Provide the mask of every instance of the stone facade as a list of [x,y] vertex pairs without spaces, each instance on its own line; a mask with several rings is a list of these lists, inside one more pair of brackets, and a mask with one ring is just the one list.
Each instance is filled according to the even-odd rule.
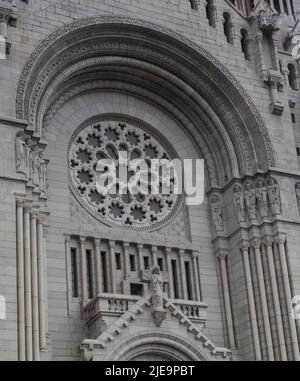
[[[299,360],[300,320],[294,319],[292,298],[300,294],[300,150],[299,63],[295,41],[300,36],[298,0],[263,1],[225,0],[123,0],[19,1],[0,0],[0,7],[0,71],[0,360],[191,360],[195,361],[248,360]],[[118,202],[100,197],[93,187],[93,160],[100,154],[103,141],[112,156],[117,143],[128,146],[128,151],[169,158],[205,160],[205,202],[199,206],[187,206],[181,197],[171,199],[155,198]]]

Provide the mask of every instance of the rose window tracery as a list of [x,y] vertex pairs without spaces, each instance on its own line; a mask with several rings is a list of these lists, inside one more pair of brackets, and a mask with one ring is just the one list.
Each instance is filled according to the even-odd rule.
[[[97,180],[99,173],[98,162],[103,159],[109,159],[114,161],[117,169],[117,175],[119,171],[119,162],[120,152],[125,151],[129,160],[143,159],[150,165],[151,159],[164,159],[171,160],[177,155],[161,137],[156,137],[149,128],[130,121],[122,121],[112,120],[91,121],[78,128],[74,134],[71,143],[69,153],[70,187],[80,204],[98,219],[110,226],[116,224],[126,228],[141,230],[153,230],[169,222],[175,215],[181,205],[183,197],[172,192],[168,194],[161,192],[165,179],[158,171],[158,175],[150,170],[142,173],[141,180],[147,184],[149,193],[139,192],[130,192],[129,188],[125,194],[119,193],[119,184],[117,176],[116,192],[101,193],[97,184]],[[159,185],[160,193],[151,195],[150,180],[156,180]],[[128,169],[127,175],[128,179],[135,175],[134,171]],[[174,178],[171,178],[171,183],[174,183]]]

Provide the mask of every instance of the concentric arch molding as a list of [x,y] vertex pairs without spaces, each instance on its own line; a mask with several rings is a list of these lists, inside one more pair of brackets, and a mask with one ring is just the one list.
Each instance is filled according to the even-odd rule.
[[215,58],[207,51],[200,46],[186,38],[180,34],[162,26],[140,19],[136,19],[128,17],[118,16],[99,16],[84,18],[63,26],[44,39],[36,48],[30,56],[25,64],[19,80],[16,99],[16,117],[19,119],[26,119],[24,112],[26,89],[30,79],[31,74],[34,70],[36,64],[49,47],[51,45],[68,33],[90,26],[103,24],[128,25],[145,28],[146,29],[159,32],[185,45],[200,54],[219,70],[232,84],[247,104],[257,124],[264,142],[269,164],[269,166],[275,166],[275,161],[274,154],[268,132],[260,115],[254,104],[245,90],[228,70]]

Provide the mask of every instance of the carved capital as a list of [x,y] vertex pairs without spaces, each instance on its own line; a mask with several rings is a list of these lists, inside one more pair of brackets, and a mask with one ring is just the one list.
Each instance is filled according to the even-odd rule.
[[227,256],[228,258],[229,252],[228,250],[219,250],[216,255],[217,255],[217,257],[220,261],[224,260],[222,261],[226,260]]
[[25,204],[25,200],[21,198],[17,198],[16,201],[17,208],[18,207],[24,208]]
[[65,242],[68,242],[69,243],[71,239],[71,236],[69,235],[65,235]]
[[248,253],[250,247],[250,243],[248,241],[244,240],[243,240],[241,241],[240,241],[239,245],[240,249],[242,252],[246,252]]
[[86,240],[86,237],[80,236],[79,239],[81,245],[84,245]]
[[168,247],[166,247],[165,250],[167,256],[171,254],[172,249]]
[[256,250],[260,249],[262,244],[262,240],[258,238],[254,238],[251,242],[251,246]]
[[[124,242],[123,245],[124,250],[127,251],[129,249],[130,245],[128,242]],[[112,242],[111,240],[110,242]]]
[[266,247],[270,247],[272,246],[274,242],[274,238],[271,236],[266,236],[265,238],[264,236],[263,242]]
[[17,18],[17,7],[11,2],[7,0],[2,0],[0,4],[0,22],[4,22],[14,27],[16,26]]
[[275,242],[279,245],[284,245],[286,242],[287,238],[286,234],[282,233],[278,233],[275,238]]
[[152,246],[152,253],[157,253],[158,251],[158,247],[156,246]]
[[180,249],[179,251],[179,255],[182,256],[185,254],[185,250],[184,249]]
[[101,240],[97,238],[94,239],[94,244],[96,248],[99,248],[101,243]]
[[110,240],[109,243],[109,247],[110,249],[114,249],[115,247],[115,241]]
[[194,259],[197,259],[200,255],[201,254],[197,251],[194,251],[192,255]]
[[37,219],[37,223],[43,225],[45,221],[45,216],[40,214],[38,214]]

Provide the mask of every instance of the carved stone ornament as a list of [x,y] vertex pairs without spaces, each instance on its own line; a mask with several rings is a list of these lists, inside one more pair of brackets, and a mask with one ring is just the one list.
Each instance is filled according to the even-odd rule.
[[233,201],[236,214],[237,218],[239,223],[244,223],[246,219],[245,210],[245,202],[244,193],[241,187],[237,185],[234,187],[233,196]]
[[224,232],[224,210],[222,202],[219,196],[215,194],[211,197],[210,203],[211,207],[212,219],[214,227],[215,233]]
[[28,185],[33,187],[35,191],[39,191],[46,196],[46,190],[47,186],[46,181],[46,172],[48,163],[46,159],[45,160],[44,148],[40,147],[38,143],[32,140],[30,136],[23,132],[19,132],[16,136],[16,172],[25,175]]
[[280,191],[279,187],[275,179],[271,177],[268,181],[267,189],[270,206],[272,215],[275,216],[281,214],[281,208]]
[[259,213],[261,218],[267,217],[268,215],[268,196],[267,189],[263,180],[259,180],[257,183],[256,192],[256,196]]
[[252,184],[249,182],[245,184],[245,192],[244,194],[245,198],[245,202],[248,215],[248,216],[251,221],[256,219],[257,218],[256,205],[256,198],[255,191],[253,188]]
[[258,15],[258,24],[260,29],[265,32],[272,32],[280,30],[279,25],[279,14],[271,8],[269,4],[264,0],[262,0],[259,4],[257,9]]

